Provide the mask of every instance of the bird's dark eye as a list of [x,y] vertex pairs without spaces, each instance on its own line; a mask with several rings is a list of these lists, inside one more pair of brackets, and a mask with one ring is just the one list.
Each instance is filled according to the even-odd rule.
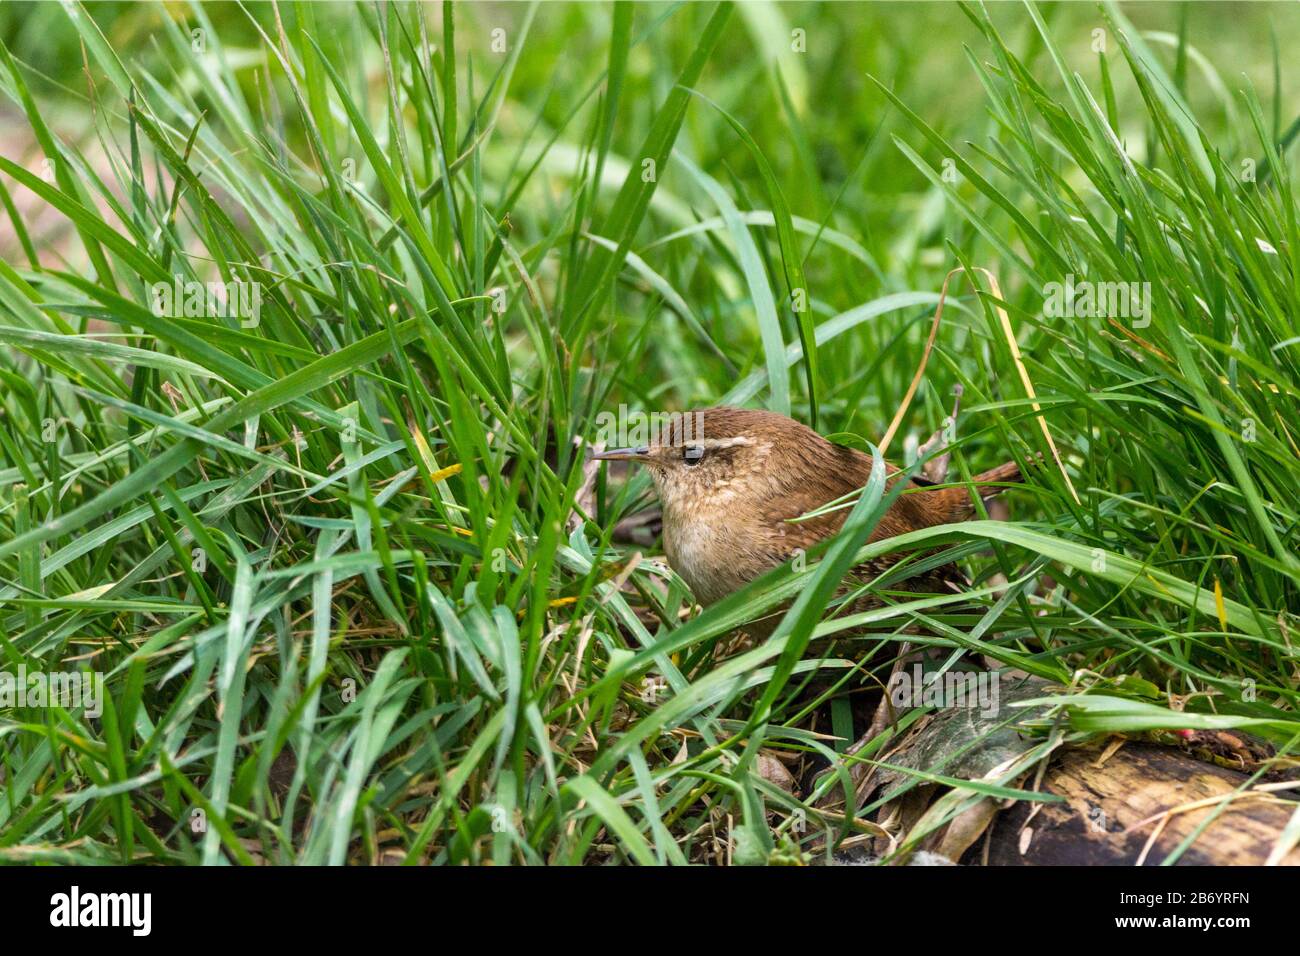
[[704,456],[704,450],[703,446],[694,445],[690,446],[686,446],[683,451],[683,460],[689,467],[698,464]]

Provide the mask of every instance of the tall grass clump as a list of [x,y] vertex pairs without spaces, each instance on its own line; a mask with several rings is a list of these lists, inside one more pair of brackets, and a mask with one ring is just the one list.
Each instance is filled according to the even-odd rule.
[[[822,804],[885,739],[848,758],[861,710],[905,642],[943,649],[949,663],[1002,664],[1071,688],[1029,762],[961,794],[1000,796],[1066,740],[1162,728],[1245,725],[1286,751],[1297,735],[1300,246],[1283,94],[1220,75],[1183,20],[1173,33],[1138,29],[1115,8],[946,6],[916,33],[949,51],[955,106],[864,25],[854,59],[840,43],[849,9],[774,5],[151,4],[108,8],[44,3],[0,32],[0,91],[24,136],[0,155],[8,257],[0,265],[0,670],[103,677],[102,708],[48,704],[0,708],[0,860],[82,863],[659,863],[807,861],[874,827],[853,800],[833,814]],[[952,468],[960,479],[1013,456],[1036,461],[1001,515],[863,546],[885,489],[869,484],[832,546],[701,613],[655,546],[625,531],[651,505],[646,478],[591,471],[582,452],[601,413],[736,403],[787,411],[846,443],[876,442],[907,390],[951,270],[935,351],[892,454],[906,459],[949,415],[953,385],[963,386]],[[898,556],[875,611],[851,619],[829,601],[841,573],[864,553]],[[971,578],[965,594],[907,595],[910,570],[956,560]],[[735,631],[795,600],[770,641],[737,642]],[[767,771],[774,752],[807,772],[794,789]],[[1090,60],[1077,53],[1094,28],[1105,41]]]

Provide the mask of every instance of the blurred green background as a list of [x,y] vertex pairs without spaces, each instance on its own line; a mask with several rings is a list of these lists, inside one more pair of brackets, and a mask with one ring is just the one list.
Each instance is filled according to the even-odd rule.
[[[948,217],[916,168],[891,144],[890,135],[908,128],[866,76],[877,76],[951,143],[980,142],[990,128],[983,91],[967,57],[987,57],[978,31],[954,3],[742,2],[707,74],[703,90],[748,128],[774,168],[794,214],[825,221],[862,243],[879,263],[886,283],[911,288],[932,269],[947,272],[948,257],[917,255],[917,244],[934,246],[941,235],[960,243],[972,235],[968,226]],[[1177,39],[1185,31],[1188,42],[1186,97],[1209,140],[1229,158],[1258,155],[1237,102],[1239,89],[1252,84],[1273,121],[1284,128],[1300,114],[1300,71],[1274,70],[1300,42],[1300,5],[1292,3],[1149,3],[1117,4],[1174,71]],[[495,173],[506,173],[522,140],[537,144],[565,123],[578,100],[605,65],[613,14],[608,3],[544,2],[537,9],[487,153]],[[75,138],[90,135],[85,59],[65,8],[54,2],[0,4],[0,35],[16,57],[33,70],[32,88],[55,132]],[[636,146],[676,72],[691,52],[711,4],[636,3],[634,34],[649,33],[632,51],[611,152],[624,155]],[[187,3],[92,2],[84,5],[120,57],[180,82],[203,62],[178,63],[156,36],[163,16],[197,28]],[[379,114],[384,76],[377,45],[350,3],[315,3],[319,45],[336,63],[345,64],[358,100]],[[251,104],[265,104],[265,47],[249,16],[274,37],[277,17],[271,4],[212,2],[202,5]],[[504,30],[507,45],[519,36],[530,9],[528,3],[476,2],[457,5],[457,52],[484,88],[504,55],[493,47],[493,30]],[[701,102],[689,111],[679,146],[707,171],[723,170],[743,192],[761,201],[761,187],[752,158],[733,136],[719,137],[716,119]],[[1104,22],[1094,3],[1044,3],[1039,7],[1067,61],[1092,86],[1098,82],[1097,32]],[[574,151],[550,154],[528,202],[511,212],[513,225],[532,238],[545,233],[566,199]],[[987,9],[1008,44],[1032,61],[1041,44],[1021,4],[995,1]],[[882,277],[836,273],[815,284],[815,295],[838,308],[860,302]],[[0,106],[5,156],[28,158],[36,151],[29,130],[11,103]],[[1119,131],[1131,153],[1142,155],[1150,131],[1136,120]],[[292,111],[278,112],[290,147],[305,148]],[[440,3],[423,5],[430,35],[437,41],[443,17]],[[1121,104],[1136,97],[1128,74],[1118,69],[1114,77]],[[665,182],[668,193],[692,192],[686,176],[670,169]],[[0,253],[13,254],[13,232],[0,222]],[[291,91],[274,70],[276,94],[288,103]],[[571,143],[586,131],[573,123],[560,138]],[[1055,86],[1045,56],[1038,60],[1044,84]],[[934,153],[911,137],[922,155],[937,162]],[[804,31],[802,52],[793,51],[798,30]],[[1106,55],[1118,56],[1111,37]]]
[[[943,160],[888,103],[867,77],[876,76],[951,144],[984,143],[996,131],[970,57],[988,59],[980,33],[954,3],[799,3],[741,2],[700,89],[747,128],[774,170],[794,214],[832,228],[861,246],[869,257],[840,255],[822,241],[805,263],[819,320],[891,291],[936,288],[953,264],[943,242],[970,249],[978,264],[995,265],[977,232],[890,140],[898,133],[937,169]],[[507,178],[519,176],[545,144],[556,139],[509,216],[514,237],[525,245],[547,236],[573,199],[580,149],[600,101],[591,88],[605,66],[613,16],[608,3],[474,3],[456,6],[462,117],[486,87],[528,22],[527,37],[483,158],[488,195],[505,198]],[[1239,90],[1253,86],[1278,137],[1300,113],[1300,73],[1277,68],[1300,41],[1300,5],[1280,3],[1127,3],[1118,5],[1179,82],[1201,128],[1231,167],[1260,153],[1240,105]],[[265,38],[277,36],[277,14],[272,4],[213,2],[200,8],[220,39],[222,62],[216,67],[201,54],[180,61],[158,35],[162,17],[199,30],[201,20],[184,3],[90,3],[85,6],[118,56],[187,91],[198,88],[191,71],[214,69],[237,76],[249,107],[263,117],[264,133],[307,164],[312,161],[294,110],[291,91],[279,70],[267,70]],[[628,71],[595,213],[609,206],[626,170],[625,156],[638,145],[712,8],[706,4],[636,3]],[[49,2],[0,5],[0,36],[30,73],[31,88],[53,130],[97,156],[83,49],[63,5]],[[338,64],[370,119],[383,126],[384,73],[373,19],[349,3],[314,3],[317,44]],[[768,207],[753,157],[706,103],[691,106],[676,149],[729,188],[740,209]],[[1091,3],[1048,3],[1039,7],[1066,61],[1095,89],[1099,78],[1098,51],[1118,64],[1117,44],[1105,32],[1101,10]],[[646,357],[663,390],[632,389],[631,400],[679,408],[716,399],[715,375],[729,370],[715,363],[700,377],[672,361],[680,327],[669,318],[656,326],[665,335]],[[670,164],[641,237],[651,243],[715,212],[692,178]],[[1060,90],[1036,31],[1020,3],[992,3],[987,9],[1008,45],[1037,67],[1048,90]],[[1131,155],[1155,160],[1137,93],[1127,71],[1112,66],[1123,140]],[[14,197],[44,255],[80,255],[59,239],[72,233],[67,223],[22,189]],[[877,436],[898,397],[897,382],[885,375],[881,389],[851,389],[853,429]],[[718,341],[757,356],[758,329],[716,300],[695,302]],[[12,103],[0,104],[4,156],[32,165],[40,154],[30,129]],[[604,343],[611,355],[636,352],[644,330],[635,323],[608,329]],[[442,6],[432,2],[421,7],[434,47],[441,35]],[[19,247],[7,217],[0,216],[0,255],[13,259]],[[209,110],[204,122],[221,134],[219,113]],[[538,282],[547,291],[554,276],[544,263]],[[694,283],[697,294],[716,297],[716,287]],[[293,24],[294,7],[285,5],[279,20]],[[353,148],[363,181],[367,176],[360,149]],[[1014,275],[1002,275],[1009,294],[1017,289]],[[90,78],[102,87],[103,73],[91,66]],[[300,169],[302,184],[311,187],[314,175]],[[1175,55],[1182,35],[1186,57]]]

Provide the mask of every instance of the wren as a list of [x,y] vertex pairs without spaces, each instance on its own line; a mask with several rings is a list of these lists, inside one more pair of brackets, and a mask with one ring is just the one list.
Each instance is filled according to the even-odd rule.
[[[594,459],[638,461],[649,469],[663,509],[663,545],[670,565],[689,586],[700,605],[711,605],[768,571],[838,532],[849,511],[841,508],[797,523],[791,521],[865,486],[872,470],[872,456],[829,441],[791,418],[773,412],[718,406],[673,417],[671,426],[646,445],[596,452]],[[874,541],[925,528],[972,518],[975,509],[966,487],[929,487],[922,479],[911,479],[912,485],[896,497],[867,540]],[[1012,461],[974,477],[976,484],[1019,481],[1021,468]],[[903,478],[898,468],[887,464],[887,488]],[[997,493],[985,487],[980,494]]]

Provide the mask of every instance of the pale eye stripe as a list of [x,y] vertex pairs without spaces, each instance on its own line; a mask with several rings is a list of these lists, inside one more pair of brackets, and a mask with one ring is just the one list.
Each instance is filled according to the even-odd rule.
[[690,447],[700,447],[706,449],[719,449],[736,446],[753,444],[752,439],[744,436],[736,436],[728,438],[706,438],[685,443]]

